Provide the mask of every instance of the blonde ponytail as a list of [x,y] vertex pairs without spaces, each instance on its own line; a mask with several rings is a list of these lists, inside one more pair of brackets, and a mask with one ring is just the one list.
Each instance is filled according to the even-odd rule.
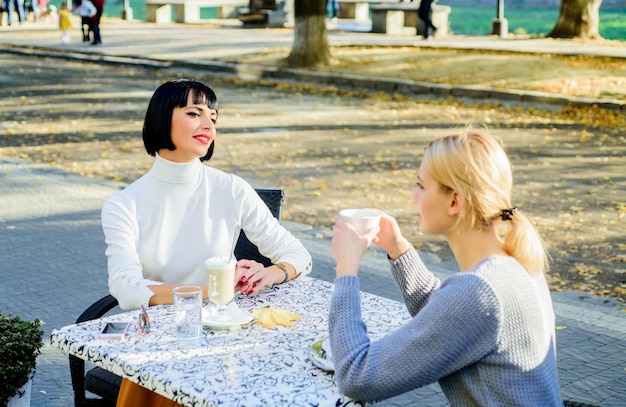
[[549,271],[549,257],[543,241],[535,228],[525,215],[516,210],[510,217],[510,220],[506,222],[508,229],[504,235],[504,250],[513,257],[532,275]]

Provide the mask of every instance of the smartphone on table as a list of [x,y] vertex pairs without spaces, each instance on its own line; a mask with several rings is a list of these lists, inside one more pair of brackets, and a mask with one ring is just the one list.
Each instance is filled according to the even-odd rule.
[[100,339],[113,340],[120,340],[124,339],[129,329],[131,322],[127,321],[122,321],[120,322],[108,322],[104,327],[100,335]]

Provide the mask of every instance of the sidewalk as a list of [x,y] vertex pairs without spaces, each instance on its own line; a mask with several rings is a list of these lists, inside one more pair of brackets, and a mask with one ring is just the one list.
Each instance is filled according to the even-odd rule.
[[[207,24],[156,24],[137,21],[128,22],[120,19],[104,18],[102,24],[104,44],[96,47],[81,42],[79,28],[74,28],[71,34],[73,42],[67,45],[61,43],[56,21],[27,22],[22,26],[0,27],[0,44],[48,49],[60,51],[78,51],[102,55],[153,58],[159,60],[207,60],[249,52],[260,52],[274,48],[293,46],[293,28],[243,28],[232,24],[231,20],[207,20]],[[373,46],[415,46],[433,48],[491,50],[515,52],[603,56],[626,59],[626,44],[619,41],[584,41],[546,38],[511,38],[503,39],[496,36],[450,36],[445,38],[424,40],[419,36],[409,35],[388,35],[357,31],[350,22],[341,19],[339,25],[328,30],[330,46],[366,45]]]
[[[583,106],[594,104],[626,112],[626,100],[584,98],[533,91],[525,91],[470,85],[449,85],[383,78],[366,78],[340,74],[329,75],[321,72],[287,69],[266,68],[248,65],[244,66],[215,60],[217,59],[290,48],[293,44],[293,28],[243,28],[233,25],[232,20],[207,20],[207,24],[156,24],[107,18],[102,21],[103,45],[97,46],[82,42],[77,27],[72,31],[73,43],[66,45],[61,43],[59,31],[55,23],[44,21],[17,27],[0,27],[0,51],[39,55],[51,55],[74,59],[120,63],[131,63],[163,68],[184,67],[221,72],[250,79],[260,78],[279,81],[292,80],[308,83],[314,82],[332,85],[395,91],[409,93],[432,94],[438,97],[458,97],[487,98],[536,103]],[[330,46],[405,46],[441,49],[482,50],[569,55],[592,55],[626,59],[626,44],[618,41],[584,41],[543,38],[517,38],[501,39],[495,36],[470,37],[454,36],[426,41],[416,35],[400,35],[396,36],[357,31],[364,27],[356,27],[348,21],[340,21],[337,27],[328,31]]]
[[[0,306],[4,311],[28,318],[44,319],[46,335],[54,328],[70,324],[90,302],[106,293],[106,262],[99,214],[103,201],[123,185],[64,172],[51,167],[0,155]],[[91,59],[129,64],[139,64],[167,68],[180,63],[194,63],[196,68],[210,63],[211,58],[246,52],[258,52],[276,47],[291,47],[294,32],[288,29],[249,30],[230,27],[161,25],[105,20],[103,33],[104,47],[94,47],[77,42],[67,46],[60,44],[60,34],[54,24],[30,25],[15,29],[0,28],[0,50],[15,52],[61,53],[77,59]],[[557,321],[557,348],[559,375],[564,399],[608,407],[626,406],[626,321],[621,303],[580,292],[554,292],[553,298]],[[46,345],[40,358],[34,382],[32,406],[71,406],[73,402],[67,355]],[[590,53],[594,50],[575,43],[548,40],[504,41],[491,38],[459,39],[428,41],[429,47],[445,46],[516,50],[522,52]],[[320,232],[305,225],[286,222],[286,226],[298,236],[313,255],[315,264],[312,277],[333,281],[333,265],[328,238],[320,238]],[[368,255],[367,266],[361,274],[362,290],[398,300],[400,296],[392,282],[384,256],[374,251]],[[374,34],[332,31],[329,36],[332,45],[427,45],[415,37],[393,37]],[[446,401],[436,385],[382,402],[380,406],[446,406]],[[455,264],[442,262],[433,254],[424,259],[441,278],[455,271]],[[626,58],[626,47],[607,47],[595,51]],[[276,112],[265,112],[280,117],[280,106],[267,105]]]
[[[41,318],[45,323],[46,338],[52,329],[70,324],[90,302],[106,294],[106,263],[99,214],[103,201],[120,188],[120,184],[89,178],[20,160],[0,156],[0,205],[3,209],[0,221],[0,306],[5,312],[19,315],[24,319]],[[557,348],[559,375],[564,399],[606,407],[626,406],[626,324],[622,304],[578,292],[553,293],[554,308],[557,316]],[[33,384],[32,406],[72,406],[73,399],[67,355],[55,348],[51,348],[46,341]],[[319,239],[318,231],[304,225],[285,222],[286,226],[301,239],[314,258],[313,277],[332,282],[334,263],[330,254],[329,239]],[[368,266],[360,273],[362,290],[397,300],[401,300],[388,271],[383,253],[371,252],[364,263]],[[437,384],[379,403],[380,406],[409,406],[442,407],[448,405]],[[426,255],[424,259],[439,277],[444,277],[454,271],[454,265],[442,263],[434,255]]]

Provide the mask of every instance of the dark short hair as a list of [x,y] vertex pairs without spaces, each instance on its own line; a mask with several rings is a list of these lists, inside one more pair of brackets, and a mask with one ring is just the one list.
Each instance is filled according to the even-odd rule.
[[[189,93],[193,93],[193,104],[206,104],[209,108],[218,112],[218,104],[217,97],[213,90],[205,84],[189,79],[175,79],[164,83],[156,89],[149,103],[145,116],[142,134],[145,148],[149,155],[154,156],[158,150],[163,149],[174,151],[176,148],[171,139],[171,129],[172,115],[174,108],[187,106]],[[201,161],[207,161],[212,157],[215,144],[214,140],[206,155],[200,158]]]

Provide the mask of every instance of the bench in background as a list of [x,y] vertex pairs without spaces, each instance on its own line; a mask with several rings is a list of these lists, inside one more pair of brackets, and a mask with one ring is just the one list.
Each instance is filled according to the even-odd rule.
[[218,8],[218,18],[237,18],[238,8],[243,7],[247,7],[249,2],[246,0],[145,0],[147,22],[151,22],[161,24],[172,22],[172,5],[174,9],[175,22],[180,23],[188,23],[200,21],[200,8],[213,7]]
[[[377,33],[385,33],[390,35],[413,34],[423,34],[424,30],[424,24],[417,16],[417,10],[419,6],[419,2],[406,2],[391,4],[379,4],[370,6],[370,10],[372,17],[372,32]],[[451,11],[451,7],[437,4],[433,4],[432,9],[432,22],[438,29],[432,36],[438,38],[447,36],[449,32],[449,22],[448,17]]]
[[279,27],[289,25],[293,26],[295,18],[293,14],[293,0],[249,0],[248,6],[239,9],[238,17],[244,26]]
[[338,18],[353,19],[357,22],[369,22],[370,18],[369,13],[370,12],[369,5],[388,4],[386,3],[392,4],[411,1],[409,0],[337,0],[339,8],[337,14]]

